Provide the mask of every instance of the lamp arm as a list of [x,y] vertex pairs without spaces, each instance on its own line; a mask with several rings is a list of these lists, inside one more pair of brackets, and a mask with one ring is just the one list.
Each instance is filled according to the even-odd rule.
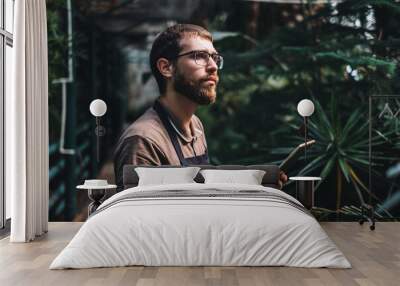
[[96,147],[97,162],[98,164],[100,160],[100,156],[99,152],[100,154],[99,148],[100,150],[100,137],[99,133],[100,123],[100,117],[96,117]]
[[307,131],[308,117],[306,116],[304,116],[304,123],[305,129],[304,136],[305,148],[304,146],[305,156],[305,164],[307,161],[307,133],[308,129]]

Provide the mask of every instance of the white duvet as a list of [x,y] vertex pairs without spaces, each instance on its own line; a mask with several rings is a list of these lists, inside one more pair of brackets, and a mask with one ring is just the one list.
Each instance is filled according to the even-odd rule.
[[[50,265],[50,269],[103,267],[135,265],[156,266],[271,266],[316,267],[351,268],[350,263],[327,235],[316,220],[306,211],[296,205],[300,203],[290,196],[276,189],[260,186],[232,184],[177,184],[173,185],[137,187],[125,190],[106,200],[99,208],[96,214],[89,218],[72,240]],[[204,193],[229,192],[233,191],[242,194],[238,198],[234,194],[225,197],[213,196],[180,196],[178,190],[183,193],[186,191]],[[179,194],[172,197],[145,197],[130,199],[121,199],[149,193],[175,191]],[[251,191],[261,191],[272,198],[253,197]],[[247,198],[246,191],[250,194]]]

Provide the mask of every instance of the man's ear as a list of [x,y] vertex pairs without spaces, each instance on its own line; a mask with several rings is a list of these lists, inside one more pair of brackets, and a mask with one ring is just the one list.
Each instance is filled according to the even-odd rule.
[[167,78],[171,78],[173,76],[174,68],[173,64],[168,60],[164,58],[159,58],[156,63],[158,69],[163,76]]

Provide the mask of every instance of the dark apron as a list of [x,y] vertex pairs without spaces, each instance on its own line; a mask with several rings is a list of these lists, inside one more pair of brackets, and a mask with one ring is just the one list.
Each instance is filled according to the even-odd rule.
[[197,165],[208,165],[209,161],[207,149],[203,155],[195,156],[194,157],[184,158],[180,144],[179,144],[177,135],[170,121],[169,122],[169,117],[168,113],[158,100],[154,103],[153,108],[157,113],[159,117],[167,131],[172,143],[176,153],[182,166]]

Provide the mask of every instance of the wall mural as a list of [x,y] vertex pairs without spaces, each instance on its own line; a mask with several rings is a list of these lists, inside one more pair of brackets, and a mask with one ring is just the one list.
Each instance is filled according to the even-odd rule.
[[[76,187],[91,179],[103,179],[110,185],[116,184],[113,159],[118,140],[124,130],[150,107],[160,94],[149,63],[150,50],[157,35],[171,25],[178,23],[190,23],[204,27],[211,32],[216,51],[223,56],[223,66],[218,56],[198,53],[182,56],[197,58],[212,58],[222,69],[218,71],[219,80],[214,104],[196,109],[196,114],[202,123],[207,140],[208,157],[212,164],[280,164],[296,146],[304,142],[304,121],[295,108],[302,99],[311,99],[316,109],[307,122],[307,139],[316,141],[307,150],[307,161],[302,153],[287,172],[287,176],[314,176],[322,178],[316,183],[314,215],[321,220],[358,220],[362,210],[363,200],[374,207],[373,214],[379,220],[397,220],[400,216],[399,176],[386,177],[386,172],[400,161],[400,98],[385,96],[374,99],[371,108],[371,121],[367,121],[371,96],[381,94],[398,94],[400,79],[398,49],[392,42],[400,38],[400,8],[390,0],[374,1],[345,1],[338,3],[281,4],[261,1],[106,1],[69,1],[47,0],[49,63],[49,83],[55,83],[57,79],[71,80],[62,84],[50,84],[49,89],[49,104],[50,220],[68,220],[85,221],[90,200],[85,189],[77,192]],[[95,136],[96,120],[88,109],[94,99],[101,99],[106,103],[107,111],[101,118],[104,136]],[[295,182],[289,179],[283,190],[289,194],[295,194]],[[113,195],[114,188],[106,193]],[[369,122],[373,123],[370,132]]]

